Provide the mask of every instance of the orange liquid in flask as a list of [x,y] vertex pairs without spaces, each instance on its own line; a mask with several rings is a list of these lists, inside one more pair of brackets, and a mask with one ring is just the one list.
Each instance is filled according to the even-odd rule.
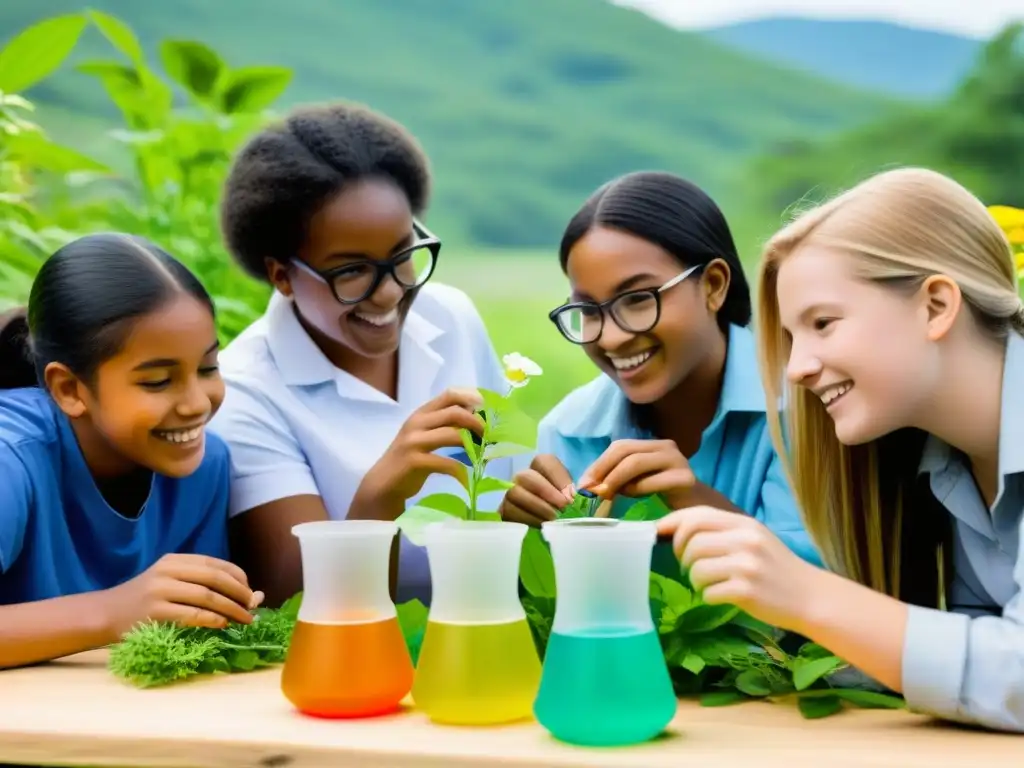
[[325,624],[297,621],[282,675],[282,693],[304,715],[326,718],[353,718],[370,717],[395,711],[412,687],[414,669],[397,617],[382,621],[348,624]]

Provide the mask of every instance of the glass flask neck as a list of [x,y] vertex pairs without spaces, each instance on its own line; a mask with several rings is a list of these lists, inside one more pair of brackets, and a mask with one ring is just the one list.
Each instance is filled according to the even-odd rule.
[[453,520],[430,525],[424,533],[432,584],[430,620],[435,622],[484,624],[512,622],[526,618],[518,593],[520,558],[527,527],[521,523]]
[[326,624],[348,624],[381,621],[393,618],[398,614],[389,594],[389,571],[391,547],[398,528],[394,522],[367,520],[331,520],[299,524],[291,532],[299,539],[303,573],[303,596],[298,616],[299,621]]
[[554,563],[557,599],[552,631],[564,634],[595,632],[645,632],[654,629],[649,600],[649,584],[652,552],[656,537],[655,524],[647,522],[581,518],[543,523],[542,532],[550,547]]

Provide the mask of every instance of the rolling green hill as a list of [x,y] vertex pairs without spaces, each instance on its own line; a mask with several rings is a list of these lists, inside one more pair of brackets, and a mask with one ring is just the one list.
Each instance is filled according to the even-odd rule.
[[947,98],[853,130],[836,137],[791,145],[786,152],[759,159],[750,166],[751,194],[760,200],[752,205],[764,211],[778,211],[803,198],[817,199],[849,186],[882,169],[897,166],[920,165],[951,175],[988,203],[1024,207],[1024,24],[1010,25],[983,45],[972,68]]
[[[754,155],[793,140],[819,138],[868,122],[895,107],[888,99],[744,56],[702,36],[673,30],[641,14],[597,0],[364,0],[336,3],[319,0],[163,0],[98,0],[91,4],[131,23],[155,62],[160,39],[185,38],[206,41],[232,65],[274,64],[292,67],[296,74],[282,104],[338,98],[367,102],[410,126],[424,142],[438,173],[432,220],[452,239],[497,246],[552,247],[570,213],[594,187],[621,172],[655,167],[679,172],[708,187],[730,213],[742,207],[739,169]],[[112,113],[97,82],[69,67],[31,93],[56,137],[101,154],[113,149],[97,130]],[[0,40],[41,17],[84,7],[72,0],[0,3]],[[73,60],[115,57],[103,39],[90,29]]]

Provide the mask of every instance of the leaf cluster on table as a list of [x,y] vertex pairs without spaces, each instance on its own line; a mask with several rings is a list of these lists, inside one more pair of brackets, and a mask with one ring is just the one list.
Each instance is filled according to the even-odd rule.
[[[874,684],[865,678],[862,685],[840,685],[832,675],[849,669],[846,663],[822,647],[776,629],[728,605],[707,605],[681,569],[677,579],[651,572],[649,598],[652,615],[676,692],[681,696],[698,696],[705,706],[720,706],[753,700],[796,700],[801,714],[810,719],[837,713],[845,703],[866,708],[903,708],[903,698],[876,690]],[[554,566],[547,546],[539,532],[532,529],[525,539],[520,574],[526,594],[522,600],[539,652],[543,655],[550,633],[556,605]],[[633,503],[623,518],[630,520],[657,519],[669,511],[667,505],[655,495]],[[561,512],[561,518],[580,517],[592,506],[587,498],[579,496]]]
[[156,687],[207,674],[250,671],[284,662],[297,618],[302,593],[289,600],[278,609],[256,609],[251,625],[233,624],[222,630],[188,627],[166,622],[147,622],[139,624],[110,649],[108,668],[116,676],[138,687]]

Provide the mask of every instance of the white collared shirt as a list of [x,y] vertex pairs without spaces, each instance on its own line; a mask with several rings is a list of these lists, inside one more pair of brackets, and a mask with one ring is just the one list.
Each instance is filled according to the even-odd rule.
[[[398,397],[396,401],[332,364],[300,325],[290,300],[275,292],[264,315],[240,335],[220,355],[220,367],[229,391],[210,428],[225,439],[231,450],[232,478],[230,512],[233,516],[270,502],[299,495],[320,495],[331,519],[344,519],[364,474],[377,462],[412,412],[451,387],[481,387],[501,392],[508,388],[503,371],[479,314],[467,294],[444,284],[430,283],[422,287],[404,323],[399,350]],[[416,597],[429,602],[430,582],[426,551],[402,537],[398,600]],[[445,492],[465,496],[464,490],[450,476],[432,475],[410,505],[424,495]],[[488,464],[488,475],[508,480],[512,476],[511,459],[497,459]],[[497,509],[500,492],[486,497],[480,509]]]

